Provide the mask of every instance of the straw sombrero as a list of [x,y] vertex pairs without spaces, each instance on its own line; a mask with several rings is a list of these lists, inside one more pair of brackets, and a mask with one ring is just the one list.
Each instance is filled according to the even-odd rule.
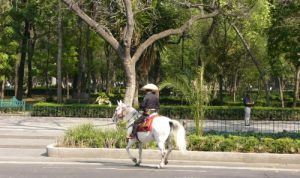
[[140,89],[143,90],[145,91],[146,90],[158,91],[159,90],[157,86],[153,84],[148,84],[144,86]]

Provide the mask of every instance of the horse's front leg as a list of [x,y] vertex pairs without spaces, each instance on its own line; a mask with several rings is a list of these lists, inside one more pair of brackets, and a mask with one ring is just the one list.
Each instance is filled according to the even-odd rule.
[[128,154],[130,159],[135,163],[137,164],[137,160],[131,153],[129,149],[130,149],[132,145],[136,142],[136,139],[129,139],[127,146],[126,145],[126,150]]
[[137,163],[136,162],[137,167],[138,165],[139,167],[142,162],[142,149],[143,145],[140,141],[138,145],[139,147],[139,159]]

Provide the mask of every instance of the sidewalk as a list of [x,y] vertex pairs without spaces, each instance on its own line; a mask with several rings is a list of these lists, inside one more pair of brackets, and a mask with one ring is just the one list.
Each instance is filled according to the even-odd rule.
[[[115,126],[110,119],[88,118],[46,117],[14,116],[0,115],[0,157],[10,158],[21,157],[30,157],[38,159],[47,155],[53,158],[76,158],[89,159],[93,158],[114,159],[128,159],[125,149],[74,148],[57,148],[52,145],[59,137],[63,136],[66,130],[72,127],[85,123],[92,123],[101,128],[115,128]],[[293,164],[300,165],[300,154],[280,154],[258,153],[243,153],[221,152],[196,152],[188,151],[184,154],[177,151],[173,151],[170,156],[170,160],[187,161],[196,161],[221,162],[250,163],[283,164],[281,165]],[[143,150],[143,158],[153,160],[161,159],[160,158],[158,150]],[[133,150],[133,154],[137,155],[137,150]]]

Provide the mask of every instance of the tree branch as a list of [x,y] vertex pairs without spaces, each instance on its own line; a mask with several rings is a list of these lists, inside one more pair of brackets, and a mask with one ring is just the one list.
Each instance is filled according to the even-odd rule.
[[140,46],[136,51],[132,58],[132,60],[136,62],[140,57],[145,49],[149,47],[151,45],[156,41],[162,39],[171,35],[180,34],[181,34],[188,30],[192,25],[192,24],[198,20],[203,19],[205,19],[217,16],[219,13],[218,9],[217,11],[216,9],[215,11],[209,14],[203,15],[199,15],[191,17],[191,18],[180,27],[175,29],[169,29],[161,32],[157,34],[155,34],[150,37],[144,42],[140,45]]
[[119,43],[112,34],[108,28],[98,23],[87,15],[78,5],[77,3],[72,0],[63,0],[65,4],[67,4],[72,10],[76,12],[76,14],[90,26],[95,29],[98,34],[102,37],[104,38],[104,40],[108,42],[119,54],[119,55],[122,53],[119,53],[123,50],[120,44]]
[[125,5],[126,13],[127,20],[126,31],[124,39],[125,53],[126,57],[130,57],[130,53],[131,43],[132,38],[134,29],[134,20],[132,8],[131,0],[123,0]]

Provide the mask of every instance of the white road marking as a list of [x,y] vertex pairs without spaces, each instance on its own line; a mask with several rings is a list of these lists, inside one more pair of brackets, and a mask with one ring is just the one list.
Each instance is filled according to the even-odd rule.
[[[261,167],[249,167],[231,166],[211,166],[193,165],[180,165],[181,168],[195,168],[212,169],[220,169],[237,170],[247,170],[264,171],[275,171],[280,172],[278,171],[295,172],[300,172],[300,169],[284,168],[279,168]],[[178,167],[178,165],[168,165],[168,167]]]
[[100,164],[100,166],[104,165],[102,163],[94,162],[60,162],[44,161],[0,161],[0,164],[18,164],[33,165],[37,164],[44,165],[95,165],[99,166]]
[[139,167],[135,168],[95,168],[98,170],[108,170],[125,171],[138,171],[136,170],[141,171],[155,171],[159,172],[163,171],[168,172],[194,172],[201,173],[208,172],[204,170],[187,170],[181,169],[183,170],[177,169],[176,170],[170,169],[164,169],[166,168],[158,169],[152,169],[157,167],[155,166],[147,168],[137,168]]
[[[217,169],[238,170],[246,170],[261,171],[265,171],[286,172],[300,172],[300,168],[287,168],[265,167],[253,167],[231,166],[216,166],[194,165],[184,165],[180,164],[180,165],[176,164],[178,165],[168,165],[164,167],[167,168],[180,168],[178,169],[157,169],[157,171],[173,171],[184,172],[182,171],[189,172],[208,172],[205,170],[198,170],[194,168],[207,169]],[[57,168],[53,165],[86,165],[103,166],[106,164],[104,163],[99,162],[69,161],[17,161],[5,161],[1,160],[0,164],[10,164],[37,165],[50,165],[55,167],[49,167],[52,168]],[[125,168],[103,167],[100,168],[98,167],[95,169],[112,170],[126,171],[133,170],[145,170],[149,171],[149,170],[153,171],[157,166],[156,164],[143,164],[139,167],[131,168]],[[179,169],[181,168],[186,168],[184,169]],[[188,171],[188,168],[192,168],[190,169]],[[195,169],[196,170],[191,170],[191,169]]]

